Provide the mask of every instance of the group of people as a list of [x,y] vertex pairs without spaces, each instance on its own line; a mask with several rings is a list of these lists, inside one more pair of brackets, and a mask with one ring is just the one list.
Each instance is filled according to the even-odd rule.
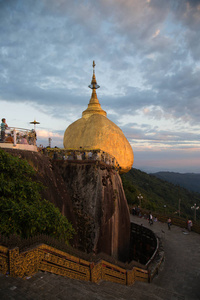
[[[154,222],[157,222],[158,220],[156,216],[154,218],[151,212],[148,213],[150,214],[144,214],[143,217],[149,221],[149,224],[150,226],[154,224]],[[139,207],[133,207],[132,210],[132,214],[134,215],[138,215],[136,216],[142,217],[142,215]],[[189,219],[187,222],[187,228],[189,232],[192,230],[192,226],[193,226],[192,220]],[[167,220],[167,224],[168,230],[171,230],[172,221],[170,217],[168,217]]]
[[[23,144],[36,145],[36,142],[37,138],[35,130],[28,131],[28,130],[25,132],[21,131],[16,133],[16,143],[19,144]],[[8,131],[6,134],[6,130],[9,129],[5,118],[2,118],[1,123],[1,142],[12,143],[14,143],[14,131]]]
[[150,225],[153,225],[153,223],[158,221],[157,217],[155,215],[154,218],[151,212],[148,213],[150,214],[146,214],[146,212],[142,217],[142,214],[140,208],[141,207],[133,207],[132,210],[132,214],[135,215],[139,216],[140,218],[144,217],[144,219],[148,219]]
[[150,226],[154,224],[153,223],[158,221],[157,217],[155,216],[154,218],[153,216],[151,212],[150,212],[148,217]]
[[[189,219],[187,222],[187,228],[190,233],[191,230],[193,225],[192,220]],[[170,217],[169,216],[167,220],[168,230],[172,229],[171,228],[172,222]]]

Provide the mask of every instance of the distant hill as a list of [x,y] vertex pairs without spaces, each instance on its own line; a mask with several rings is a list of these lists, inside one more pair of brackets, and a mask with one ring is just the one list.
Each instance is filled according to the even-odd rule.
[[[142,194],[143,198],[141,202],[142,203],[141,207],[147,209],[147,210],[164,214],[170,214],[168,215],[177,214],[178,216],[179,199],[181,199],[181,216],[185,218],[189,217],[193,219],[194,213],[190,208],[195,204],[200,205],[200,193],[190,191],[184,188],[180,187],[162,179],[158,178],[153,174],[148,174],[137,169],[132,168],[129,172],[121,176],[125,193],[127,200],[130,205],[139,205],[139,201],[137,197],[140,194]],[[197,215],[197,220],[200,220],[200,211]]]
[[191,191],[200,193],[200,174],[188,173],[183,174],[179,173],[171,172],[156,172],[158,173],[154,173],[150,174],[153,175],[163,180],[173,183],[174,185],[178,185],[187,189]]

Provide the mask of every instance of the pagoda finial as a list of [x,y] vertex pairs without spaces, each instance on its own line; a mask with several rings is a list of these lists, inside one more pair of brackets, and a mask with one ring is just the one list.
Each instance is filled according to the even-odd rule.
[[93,75],[91,83],[88,87],[94,90],[99,89],[97,88],[101,88],[100,87],[97,83],[95,75],[95,67],[96,65],[94,60],[93,62]]
[[93,75],[95,72],[95,67],[96,65],[94,59],[93,61]]
[[102,115],[106,117],[107,115],[107,113],[103,110],[102,110],[101,106],[97,97],[96,91],[100,86],[97,84],[95,74],[95,67],[96,65],[94,60],[93,63],[93,74],[91,83],[88,87],[92,89],[92,94],[89,102],[88,107],[84,112],[83,110],[82,116],[85,118],[87,118],[91,116],[91,115],[98,114]]

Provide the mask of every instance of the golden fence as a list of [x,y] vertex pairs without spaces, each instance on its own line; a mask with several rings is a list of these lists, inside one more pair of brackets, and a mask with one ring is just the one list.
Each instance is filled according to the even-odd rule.
[[0,273],[7,274],[13,277],[17,277],[26,278],[27,276],[31,276],[41,270],[75,279],[89,281],[97,283],[101,280],[104,280],[119,283],[125,285],[132,285],[136,280],[139,281],[149,282],[149,273],[147,269],[143,269],[135,266],[130,269],[123,268],[115,264],[109,262],[103,259],[99,259],[99,261],[95,262],[88,261],[77,257],[45,244],[41,244],[31,249],[21,252],[21,254],[18,247],[11,249],[0,245]]

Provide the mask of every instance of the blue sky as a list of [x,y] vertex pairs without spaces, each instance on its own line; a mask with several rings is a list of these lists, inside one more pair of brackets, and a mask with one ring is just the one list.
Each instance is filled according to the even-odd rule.
[[85,0],[0,0],[0,96],[1,118],[5,117],[9,126],[13,127],[32,128],[29,122],[35,119],[41,123],[37,126],[38,144],[48,145],[48,137],[52,137],[52,145],[63,146],[62,141],[64,132],[68,125],[81,117],[82,111],[86,109],[90,98],[91,91],[88,87],[92,76],[92,61],[95,60],[97,82],[101,87],[97,92],[102,108],[107,111],[107,116],[121,128],[132,146],[135,156],[134,167],[148,172],[162,170],[200,173],[200,23],[200,2],[180,0],[101,0],[97,1]]

